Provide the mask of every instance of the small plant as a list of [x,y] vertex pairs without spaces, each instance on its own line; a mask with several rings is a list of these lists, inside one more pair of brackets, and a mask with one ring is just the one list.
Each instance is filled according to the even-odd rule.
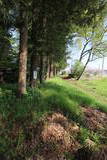
[[97,145],[100,144],[100,140],[101,136],[98,134],[92,131],[90,134],[91,141],[92,139]]
[[78,138],[79,138],[80,143],[84,145],[86,140],[87,138],[88,140],[90,133],[88,132],[90,131],[85,128],[80,128],[80,133]]
[[85,147],[88,147],[90,149],[96,149],[97,145],[99,145],[101,143],[100,139],[100,135],[99,135],[96,133],[87,129],[88,128],[81,128],[80,130],[79,139],[80,143]]

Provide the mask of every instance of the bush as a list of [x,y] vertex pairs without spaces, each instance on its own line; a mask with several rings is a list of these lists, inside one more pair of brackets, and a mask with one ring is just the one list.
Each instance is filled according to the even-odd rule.
[[72,78],[76,78],[80,76],[78,75],[80,75],[82,71],[84,66],[81,62],[77,61],[76,61],[71,72],[71,76]]

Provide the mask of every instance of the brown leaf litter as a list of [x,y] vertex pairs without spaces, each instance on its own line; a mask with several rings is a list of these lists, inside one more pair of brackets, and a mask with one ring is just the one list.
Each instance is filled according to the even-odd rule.
[[100,110],[93,108],[89,108],[91,107],[83,108],[82,106],[82,110],[84,114],[85,118],[85,123],[86,127],[93,131],[103,130],[103,129],[107,128],[107,114],[103,112],[100,111]]

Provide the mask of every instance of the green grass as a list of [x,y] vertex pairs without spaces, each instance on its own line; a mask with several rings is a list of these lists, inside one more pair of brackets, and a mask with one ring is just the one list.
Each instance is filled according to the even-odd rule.
[[[65,81],[57,78],[55,79],[49,80],[46,84],[46,86],[44,90],[44,92],[48,91],[49,92],[54,91],[58,96],[59,99],[61,96],[68,101],[71,101],[75,103],[75,107],[76,106],[94,107],[99,109],[105,112],[107,112],[107,104],[103,103],[98,99],[94,96],[93,96],[87,92],[86,92],[79,87],[76,86],[68,81]],[[66,109],[68,108],[66,104]]]
[[[0,113],[5,117],[12,112],[14,112],[14,117],[17,118],[21,116],[25,116],[28,112],[33,111],[31,112],[36,112],[37,116],[47,112],[56,111],[60,111],[67,115],[73,119],[78,121],[82,117],[81,108],[80,106],[83,106],[88,107],[88,106],[97,108],[105,112],[107,112],[107,104],[100,101],[102,94],[106,99],[106,92],[107,86],[106,88],[107,79],[96,81],[87,81],[89,82],[81,81],[76,83],[76,84],[65,81],[59,78],[56,78],[49,80],[38,88],[34,89],[32,89],[28,88],[28,93],[21,99],[17,99],[15,95],[16,89],[18,87],[11,85],[4,85],[0,87]],[[93,88],[93,85],[96,89],[95,90],[97,96],[99,96],[98,100],[95,95],[94,97],[93,94],[88,94],[93,91],[88,90],[88,92],[86,92],[87,88],[89,89]],[[99,94],[102,93],[101,95]]]
[[107,105],[107,78],[101,78],[103,79],[89,80],[82,80],[71,83],[73,84],[78,88],[79,88],[84,92],[92,96],[93,97],[101,103]]
[[[4,85],[0,86],[0,140],[0,153],[5,153],[5,155],[11,159],[16,159],[19,153],[25,155],[26,156],[31,156],[34,152],[35,151],[29,149],[29,155],[28,154],[28,152],[24,153],[25,152],[21,153],[19,152],[22,152],[21,146],[22,148],[24,141],[28,135],[27,130],[29,130],[29,126],[35,126],[35,125],[42,116],[54,111],[62,112],[65,115],[69,117],[69,119],[73,120],[81,125],[81,127],[84,127],[83,123],[84,121],[84,116],[81,110],[81,106],[85,106],[88,107],[88,106],[97,108],[105,112],[107,112],[107,107],[106,103],[103,104],[102,102],[97,100],[97,98],[89,95],[90,92],[86,93],[86,90],[78,86],[71,82],[65,81],[59,78],[55,78],[45,82],[45,83],[34,89],[28,88],[28,92],[27,93],[23,98],[19,99],[16,96],[16,92],[17,86],[15,85]],[[83,130],[81,138],[82,142],[83,140],[83,135],[90,136],[88,131]],[[14,134],[17,134],[16,129],[13,133],[13,128],[16,126],[14,125],[18,126],[19,133],[18,136],[14,137]],[[97,94],[101,96],[100,94],[101,86],[100,87],[98,82],[98,84],[96,83],[99,87],[97,88],[99,89]],[[106,79],[104,84],[104,82],[100,83],[101,84],[106,87],[105,82],[106,84]],[[92,138],[97,139],[95,134]],[[106,89],[104,92],[106,99]],[[77,82],[82,84],[84,82],[80,81],[82,82]],[[32,131],[29,136],[32,136]]]

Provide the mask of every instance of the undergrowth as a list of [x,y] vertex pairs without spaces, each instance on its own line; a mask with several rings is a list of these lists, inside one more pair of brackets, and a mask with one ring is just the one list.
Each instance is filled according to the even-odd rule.
[[[82,126],[84,121],[84,115],[81,110],[81,106],[83,106],[88,107],[88,106],[97,108],[103,111],[107,112],[107,106],[99,103],[97,100],[84,93],[77,89],[67,82],[64,81],[58,78],[57,78],[50,80],[45,83],[34,89],[28,88],[28,92],[27,93],[23,98],[19,99],[16,96],[16,92],[17,86],[13,85],[1,85],[0,88],[0,155],[4,155],[10,160],[16,160],[19,155],[24,156],[28,156],[29,157],[36,153],[36,149],[34,147],[33,149],[29,149],[29,151],[26,150],[22,153],[21,149],[26,138],[28,136],[29,139],[35,135],[32,134],[34,134],[32,130],[31,131],[30,136],[28,132],[30,126],[35,126],[40,118],[48,113],[50,113],[54,111],[62,112],[62,113]],[[87,137],[87,136],[91,136],[87,130],[81,130],[82,135],[80,137],[80,141],[84,142]],[[92,137],[96,142],[99,142],[99,137],[94,134]]]

